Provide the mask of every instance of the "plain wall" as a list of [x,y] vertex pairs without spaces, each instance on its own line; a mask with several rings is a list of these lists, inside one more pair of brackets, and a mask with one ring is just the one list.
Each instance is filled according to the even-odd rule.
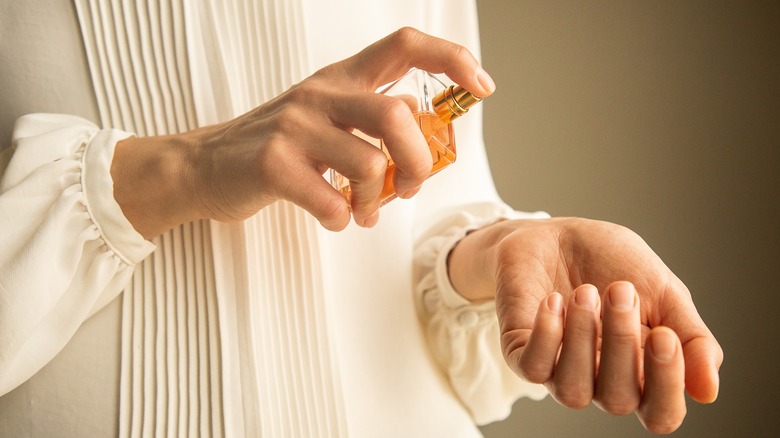
[[[638,232],[688,285],[701,314],[726,351],[718,402],[705,407],[690,402],[687,420],[674,437],[773,437],[780,428],[780,366],[778,359],[780,284],[780,128],[780,2],[662,1],[554,1],[479,0],[483,63],[499,85],[496,94],[485,101],[485,139],[499,192],[508,203],[521,210],[545,210],[556,216],[583,216],[621,223]],[[548,398],[542,402],[519,400],[510,419],[482,428],[487,437],[562,437],[647,436],[634,416],[611,417],[592,406],[582,411],[569,411]]]

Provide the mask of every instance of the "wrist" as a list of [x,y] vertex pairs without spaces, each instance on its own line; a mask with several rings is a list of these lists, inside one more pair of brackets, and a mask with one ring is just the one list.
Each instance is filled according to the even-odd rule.
[[128,220],[139,233],[147,239],[151,239],[182,223],[189,222],[200,218],[190,188],[190,170],[194,148],[185,134],[150,137],[131,137],[117,143],[110,170],[114,185],[114,197]]
[[486,301],[495,298],[496,249],[506,232],[499,224],[501,221],[469,232],[451,248],[447,261],[449,278],[454,289],[462,296],[472,302]]

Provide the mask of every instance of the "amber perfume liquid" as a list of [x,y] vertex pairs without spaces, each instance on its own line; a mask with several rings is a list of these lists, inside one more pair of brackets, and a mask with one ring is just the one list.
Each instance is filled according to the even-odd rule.
[[[409,106],[428,144],[433,164],[429,177],[455,162],[456,157],[456,149],[451,121],[466,112],[469,107],[480,100],[459,87],[447,87],[432,75],[421,70],[413,69],[408,73],[381,93],[401,97]],[[388,164],[383,187],[380,195],[381,205],[384,205],[397,197],[393,182],[396,167],[384,143],[380,141],[378,146],[387,156]],[[351,192],[348,179],[332,169],[330,175],[331,184],[351,202]]]

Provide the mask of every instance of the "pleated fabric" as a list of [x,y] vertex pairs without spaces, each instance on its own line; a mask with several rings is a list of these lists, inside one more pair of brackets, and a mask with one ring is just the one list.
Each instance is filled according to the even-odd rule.
[[[136,268],[131,284],[124,292],[122,303],[122,362],[120,392],[120,436],[222,436],[224,431],[221,382],[219,324],[209,228],[207,222],[196,222],[173,229],[155,240],[156,251]],[[103,126],[127,130],[141,136],[181,132],[197,127],[192,96],[183,15],[183,1],[100,1],[78,0],[76,4]]]
[[[226,295],[220,303],[220,310],[226,314],[235,309],[231,327],[237,329],[236,336],[226,337],[236,340],[235,353],[224,356],[238,359],[224,366],[232,369],[233,384],[226,383],[226,422],[230,431],[243,426],[244,436],[347,437],[343,397],[337,370],[325,297],[321,285],[322,263],[311,249],[316,243],[316,228],[304,211],[286,202],[276,202],[239,228],[216,224],[212,229],[216,246],[233,249],[231,253],[223,252],[216,266],[234,264],[236,276],[231,278],[226,276],[218,280],[218,288],[249,290],[247,294]],[[230,409],[236,402],[239,390],[243,409]],[[248,261],[243,272],[236,260]]]
[[[182,225],[155,239],[156,251],[137,267],[123,298],[120,436],[346,436],[344,410],[322,288],[322,264],[319,258],[317,222],[296,206],[279,201],[242,224],[227,225],[203,221]],[[177,0],[75,0],[103,126],[123,129],[144,136],[179,132],[235,117],[280,93],[309,73],[300,0],[232,0],[208,2]]]
[[77,10],[103,126],[127,130],[141,136],[180,132],[197,127],[192,96],[184,19],[185,2],[181,0],[76,0]]
[[[223,275],[217,278],[219,290],[237,290],[235,302],[237,353],[224,355],[241,360],[231,368],[240,368],[241,384],[228,384],[230,391],[242,390],[243,418],[233,417],[238,412],[230,409],[228,424],[243,424],[246,436],[346,436],[343,404],[323,293],[322,266],[318,244],[319,226],[312,217],[290,202],[280,201],[265,208],[254,217],[239,225],[211,224],[216,250],[221,263],[233,259],[233,278]],[[229,0],[218,2],[201,2],[188,10],[191,33],[190,50],[193,60],[193,87],[199,123],[208,124],[234,117],[280,94],[310,73],[300,2],[287,0],[248,1]],[[225,297],[223,308],[230,309],[229,297]],[[228,397],[235,401],[238,395],[231,393]]]

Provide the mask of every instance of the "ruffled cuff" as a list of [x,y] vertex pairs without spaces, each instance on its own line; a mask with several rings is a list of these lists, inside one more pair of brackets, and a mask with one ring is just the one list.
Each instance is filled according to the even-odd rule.
[[[39,172],[42,165],[72,158],[79,158],[80,188],[83,193],[82,200],[93,223],[108,247],[123,261],[130,265],[136,264],[152,252],[155,246],[134,229],[121,210],[113,195],[113,183],[110,170],[116,144],[123,139],[130,137],[131,133],[113,129],[102,130],[86,119],[70,115],[41,113],[27,115],[18,119],[15,125],[11,161],[2,176],[0,192],[4,192],[17,185],[34,173]],[[74,146],[80,150],[72,150]]]
[[447,258],[453,247],[470,232],[502,219],[541,219],[550,217],[545,213],[525,213],[515,211],[502,204],[480,204],[467,207],[441,224],[423,241],[419,243],[415,253],[416,281],[415,290],[419,315],[424,325],[429,345],[439,365],[448,378],[456,394],[469,411],[477,424],[484,424],[505,418],[510,414],[512,405],[519,397],[542,398],[548,393],[542,385],[530,384],[518,378],[505,363],[500,347],[498,322],[496,317],[494,301],[472,303],[454,289],[448,275]]
[[105,242],[124,262],[132,265],[138,263],[155,249],[154,245],[138,233],[123,213],[113,194],[113,182],[110,172],[110,168],[116,144],[120,141],[132,135],[118,130],[100,130],[87,145],[83,155],[82,180],[86,207]]

